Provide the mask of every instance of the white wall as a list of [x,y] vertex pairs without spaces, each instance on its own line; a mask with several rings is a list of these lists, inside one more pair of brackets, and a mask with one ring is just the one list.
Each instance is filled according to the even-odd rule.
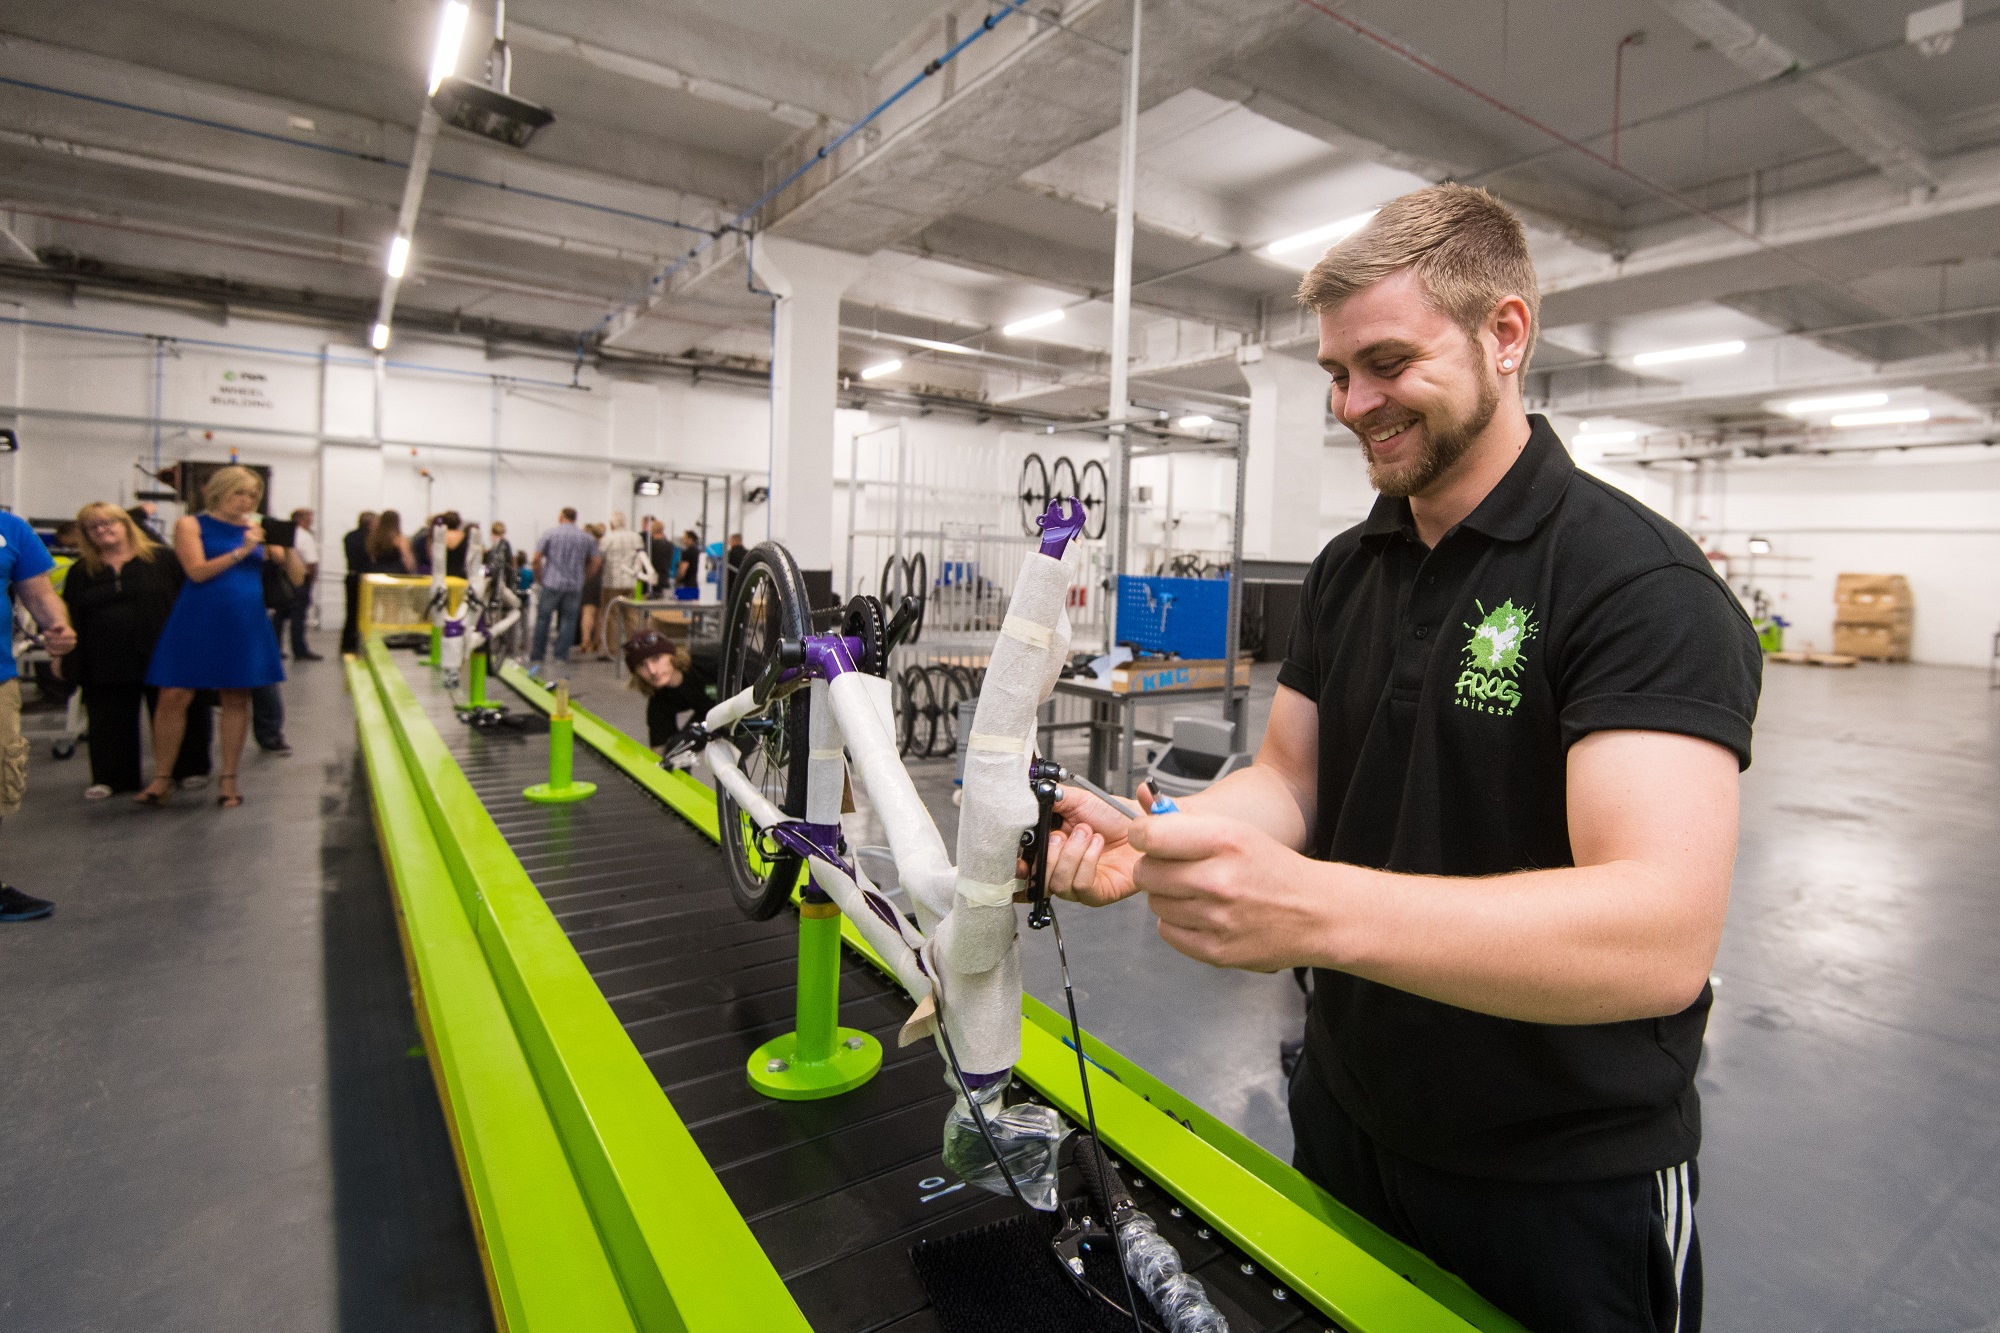
[[[1631,492],[1727,556],[1730,582],[1740,591],[1758,586],[1771,598],[1775,612],[1791,622],[1786,646],[1831,648],[1835,577],[1844,572],[1903,574],[1916,598],[1912,658],[1927,663],[1985,667],[2000,620],[2000,452],[1973,447],[1867,454],[1845,458],[1740,460],[1708,468],[1698,491],[1689,470],[1596,465],[1590,470]],[[1773,551],[1753,559],[1747,551],[1751,535],[1768,538]]]

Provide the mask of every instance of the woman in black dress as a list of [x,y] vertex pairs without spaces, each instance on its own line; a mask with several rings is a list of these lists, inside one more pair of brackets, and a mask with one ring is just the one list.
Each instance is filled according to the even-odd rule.
[[[63,595],[78,637],[77,647],[59,663],[63,676],[80,687],[89,720],[88,741],[92,782],[84,794],[89,801],[142,788],[141,707],[150,714],[157,702],[158,690],[143,683],[153,650],[183,582],[180,564],[117,506],[100,502],[84,506],[77,516],[80,559],[67,575]],[[209,707],[192,707],[171,777],[180,784],[208,775],[211,727]]]

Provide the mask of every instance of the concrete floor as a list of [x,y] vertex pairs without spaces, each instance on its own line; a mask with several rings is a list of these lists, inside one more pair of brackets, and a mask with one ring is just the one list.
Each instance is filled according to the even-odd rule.
[[[0,1189],[0,1328],[31,1330],[461,1330],[491,1326],[448,1145],[414,1029],[335,664],[306,665],[288,691],[295,758],[245,760],[247,807],[225,815],[193,798],[162,814],[81,802],[84,763],[54,764],[38,744],[29,801],[0,838],[0,874],[61,904],[53,921],[0,927],[0,1112],[9,1151]],[[1869,666],[1849,671],[1772,667],[1744,798],[1744,835],[1702,1081],[1708,1126],[1702,1206],[1711,1330],[1781,1333],[2000,1329],[2000,906],[1999,894],[2000,695],[1970,670]],[[1276,1151],[1288,1151],[1275,1045],[1300,1027],[1300,1002],[1288,978],[1214,972],[1161,946],[1143,904],[1063,915],[1084,1023]],[[602,665],[576,671],[583,702],[637,733],[644,708]],[[1050,941],[1029,937],[1025,970],[1033,992],[1060,1005]],[[918,778],[951,835],[950,764],[924,764]]]

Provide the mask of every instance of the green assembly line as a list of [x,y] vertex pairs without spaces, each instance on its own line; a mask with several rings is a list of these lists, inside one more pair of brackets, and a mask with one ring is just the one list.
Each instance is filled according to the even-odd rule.
[[[394,889],[413,995],[483,1256],[496,1319],[508,1330],[780,1330],[812,1327],[459,766],[397,663],[378,637],[346,665],[382,852]],[[1284,1163],[1086,1034],[1098,1128],[1105,1145],[1225,1238],[1292,1294],[1353,1333],[1517,1333],[1520,1327],[1422,1256],[1363,1221]],[[685,772],[663,770],[654,752],[582,707],[570,705],[575,738],[712,840],[717,833],[714,793]],[[1037,1000],[1025,996],[1018,1079],[1078,1124],[1084,1112],[1068,1022]],[[496,675],[539,712],[555,712],[556,694],[513,665]],[[844,916],[839,937],[859,956],[883,966]]]

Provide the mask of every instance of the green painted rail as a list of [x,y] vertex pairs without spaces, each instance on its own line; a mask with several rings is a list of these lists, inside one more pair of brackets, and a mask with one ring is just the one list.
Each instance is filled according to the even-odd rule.
[[445,1112],[482,1255],[491,1302],[502,1329],[523,1330],[585,1327],[615,1333],[635,1327],[520,1046],[394,740],[374,678],[351,656],[345,663],[379,842],[394,893],[398,924],[420,1030]]
[[[1100,1134],[1137,1170],[1162,1184],[1280,1281],[1358,1333],[1525,1333],[1521,1326],[1417,1251],[1386,1235],[1285,1163],[1086,1033],[1085,1053],[1109,1078],[1092,1078]],[[714,791],[685,772],[664,772],[651,749],[571,701],[578,737],[714,838],[717,827]],[[1015,1072],[1076,1121],[1084,1117],[1068,1021],[1037,999],[1024,995],[1023,1053]],[[500,676],[533,705],[548,712],[554,692],[512,664]],[[843,918],[845,942],[888,974],[881,961]]]
[[[558,1138],[629,1312],[629,1322],[643,1333],[808,1330],[807,1322],[488,813],[379,639],[367,645],[367,661],[412,787]],[[595,1327],[568,1317],[539,1327],[564,1330]]]

